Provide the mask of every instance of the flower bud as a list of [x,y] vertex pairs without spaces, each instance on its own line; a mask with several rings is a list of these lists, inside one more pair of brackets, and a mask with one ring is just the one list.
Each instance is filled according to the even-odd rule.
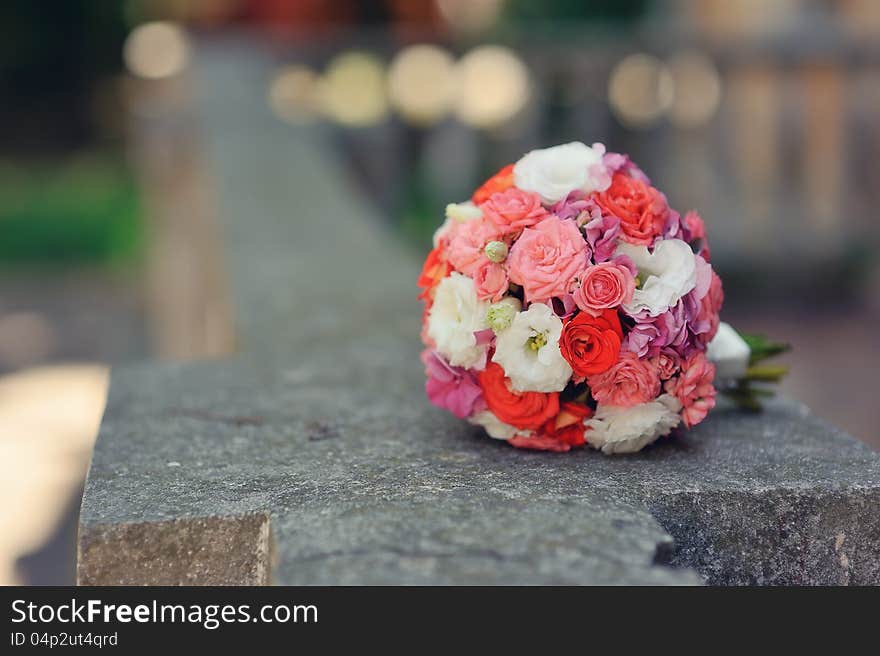
[[514,297],[507,296],[500,301],[489,306],[487,313],[487,322],[489,326],[496,334],[505,330],[510,326],[516,314],[520,311],[522,306],[520,301]]
[[495,263],[500,263],[504,261],[508,254],[508,247],[506,243],[502,241],[490,241],[485,247],[484,252],[489,260]]
[[460,223],[464,223],[474,219],[479,219],[482,215],[482,210],[469,201],[464,203],[451,203],[446,206],[445,214],[447,218]]

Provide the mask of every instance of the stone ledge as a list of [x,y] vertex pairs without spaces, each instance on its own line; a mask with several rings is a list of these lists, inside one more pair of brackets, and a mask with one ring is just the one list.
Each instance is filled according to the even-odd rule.
[[[139,555],[154,526],[185,526],[189,518],[260,513],[270,517],[277,555],[271,579],[281,584],[450,583],[696,583],[695,569],[710,583],[880,583],[880,524],[872,506],[880,497],[880,456],[810,414],[799,404],[777,400],[760,416],[721,410],[691,433],[661,442],[634,456],[608,457],[588,450],[562,455],[522,452],[494,440],[426,404],[415,354],[396,370],[399,377],[383,387],[367,385],[375,352],[350,359],[353,382],[331,373],[311,385],[293,372],[322,371],[322,349],[291,367],[244,362],[142,367],[114,372],[107,413],[87,485],[81,518],[83,534],[94,544],[105,538],[92,527],[139,525],[139,530],[119,533]],[[115,538],[106,549],[83,550],[80,571],[101,571],[100,557],[120,550]],[[178,557],[176,545],[167,555],[151,552],[157,561]],[[137,570],[150,581],[150,568]]]
[[267,585],[269,581],[272,542],[268,516],[260,513],[236,517],[181,518],[174,520],[113,524],[82,524],[79,537],[78,570],[78,584],[86,585]]

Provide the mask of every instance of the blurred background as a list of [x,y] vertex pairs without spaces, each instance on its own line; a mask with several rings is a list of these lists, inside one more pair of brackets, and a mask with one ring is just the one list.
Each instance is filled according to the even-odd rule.
[[108,366],[133,359],[197,357],[227,353],[232,343],[221,324],[194,334],[177,318],[191,306],[212,309],[213,272],[186,272],[182,243],[202,242],[199,211],[185,217],[168,211],[187,195],[185,206],[210,208],[210,181],[192,182],[198,130],[182,122],[179,151],[163,154],[150,138],[152,121],[185,108],[202,44],[267,49],[276,65],[265,81],[265,107],[286,124],[323,126],[350,164],[350,182],[369,195],[412,250],[425,253],[447,202],[465,199],[485,177],[531,148],[573,140],[602,141],[613,151],[629,152],[680,211],[698,208],[708,224],[714,265],[726,282],[725,318],[743,330],[788,340],[796,349],[784,360],[793,367],[783,391],[876,448],[880,447],[875,383],[880,347],[872,328],[880,321],[880,219],[880,1],[871,0],[156,0],[35,2],[7,0],[0,5],[0,493],[0,583],[72,583],[77,502],[106,395]]

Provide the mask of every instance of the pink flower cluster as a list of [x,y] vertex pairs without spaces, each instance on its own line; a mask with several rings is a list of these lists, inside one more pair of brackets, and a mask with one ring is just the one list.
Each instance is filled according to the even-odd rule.
[[719,277],[712,270],[704,223],[696,211],[681,215],[669,206],[666,198],[625,154],[606,153],[603,146],[576,143],[532,152],[486,181],[468,203],[450,206],[419,280],[425,307],[423,335],[428,397],[434,404],[485,428],[489,434],[519,447],[560,451],[587,444],[611,453],[632,450],[669,432],[679,422],[688,428],[702,421],[715,403],[714,367],[704,354],[718,327],[723,294]]

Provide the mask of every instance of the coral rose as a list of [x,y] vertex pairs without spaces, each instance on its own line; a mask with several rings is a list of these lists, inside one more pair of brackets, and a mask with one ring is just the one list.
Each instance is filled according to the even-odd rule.
[[658,235],[662,233],[669,215],[669,207],[663,194],[653,187],[642,181],[619,173],[614,173],[611,185],[607,190],[595,193],[593,197],[603,212],[620,218],[622,238],[629,243],[637,245],[650,246]]
[[708,326],[706,331],[694,335],[696,343],[702,346],[706,346],[715,336],[718,330],[720,319],[719,313],[723,304],[724,295],[721,278],[712,270],[711,277],[711,281],[708,292],[701,300],[698,318],[699,322]]
[[474,193],[472,197],[472,202],[478,205],[488,200],[491,195],[498,192],[502,192],[514,186],[514,164],[509,164],[501,169],[495,174],[483,183]]
[[605,372],[586,378],[593,397],[600,405],[620,407],[628,407],[652,401],[659,395],[661,383],[658,372],[655,366],[647,360],[641,359],[630,351],[622,351],[618,362]]
[[525,392],[518,393],[511,391],[504,369],[496,363],[490,361],[486,367],[478,376],[479,383],[482,389],[485,402],[490,411],[502,422],[521,429],[536,430],[540,428],[559,412],[559,393]]
[[443,249],[438,247],[433,249],[427,257],[417,283],[422,290],[418,297],[421,300],[427,300],[429,307],[432,300],[434,289],[439,282],[449,274],[451,270],[451,266],[446,259]]
[[669,347],[664,347],[659,350],[657,354],[650,359],[657,369],[660,379],[664,381],[669,379],[676,375],[680,369],[681,359],[677,352],[673,349]]
[[630,303],[635,289],[635,280],[629,269],[622,264],[613,262],[602,262],[604,263],[589,266],[580,277],[580,286],[573,294],[574,299],[580,309],[593,316],[599,316],[606,309],[615,308],[623,303]]
[[585,313],[580,313],[565,324],[559,342],[560,351],[577,376],[584,377],[605,372],[618,361],[623,335],[621,326],[616,310],[605,310],[598,317]]
[[538,451],[559,452],[559,453],[571,451],[572,446],[552,436],[542,435],[521,435],[515,436],[507,440],[510,445],[522,449]]
[[703,353],[699,352],[691,356],[683,363],[679,377],[666,382],[666,391],[676,397],[683,407],[681,415],[684,423],[689,428],[701,422],[715,405],[716,390],[713,384],[715,373],[715,366],[707,359]]
[[540,197],[536,193],[523,191],[516,188],[511,188],[505,191],[495,193],[479,206],[484,216],[494,223],[500,232],[507,234],[515,233],[524,228],[532,226],[551,215],[542,205]]
[[587,244],[573,219],[561,220],[552,215],[533,227],[525,229],[510,250],[507,261],[509,277],[515,283],[523,286],[526,302],[543,301],[568,293],[577,275],[584,270],[588,262],[589,252]]

